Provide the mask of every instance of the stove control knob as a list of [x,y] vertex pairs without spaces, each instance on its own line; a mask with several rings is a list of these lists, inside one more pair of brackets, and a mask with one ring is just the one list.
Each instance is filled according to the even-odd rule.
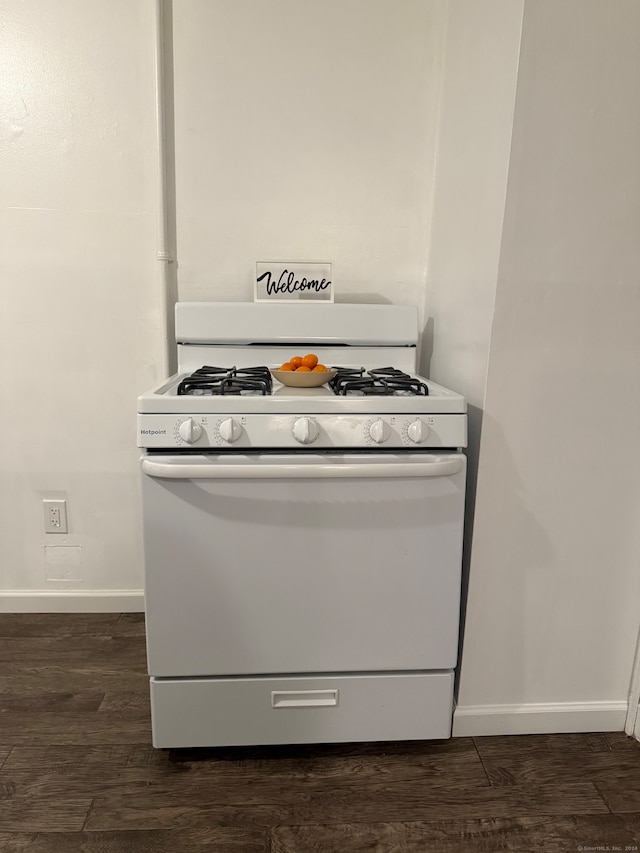
[[306,417],[301,417],[294,422],[293,429],[293,436],[300,444],[309,444],[317,439],[319,432],[318,425],[312,418]]
[[219,428],[219,433],[221,437],[225,442],[232,443],[236,441],[240,436],[242,432],[242,428],[236,420],[232,418],[227,418],[220,423]]
[[417,419],[408,426],[407,433],[409,438],[413,443],[418,444],[426,440],[430,432],[430,428],[420,419]]
[[382,443],[388,439],[390,434],[390,427],[385,421],[379,418],[371,424],[369,428],[369,435],[372,440],[378,444]]
[[190,418],[180,424],[179,429],[179,435],[184,441],[190,444],[196,442],[201,435],[202,431],[201,427],[194,419]]

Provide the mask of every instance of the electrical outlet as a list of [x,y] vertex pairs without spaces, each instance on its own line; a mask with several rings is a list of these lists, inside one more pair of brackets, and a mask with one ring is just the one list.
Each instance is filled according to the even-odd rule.
[[64,534],[68,533],[66,500],[43,500],[44,514],[44,527],[45,533],[53,533]]

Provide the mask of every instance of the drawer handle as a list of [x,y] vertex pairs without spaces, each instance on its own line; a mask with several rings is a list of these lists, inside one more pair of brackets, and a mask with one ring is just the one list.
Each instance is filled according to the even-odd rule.
[[323,707],[334,707],[338,705],[338,697],[339,693],[338,689],[331,689],[327,690],[282,691],[271,691],[271,704],[273,709],[292,708]]

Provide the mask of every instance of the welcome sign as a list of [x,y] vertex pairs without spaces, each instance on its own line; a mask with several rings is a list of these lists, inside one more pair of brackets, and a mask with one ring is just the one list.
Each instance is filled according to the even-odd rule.
[[254,301],[259,302],[291,301],[302,302],[334,302],[332,274],[332,264],[328,262],[257,262],[255,284]]

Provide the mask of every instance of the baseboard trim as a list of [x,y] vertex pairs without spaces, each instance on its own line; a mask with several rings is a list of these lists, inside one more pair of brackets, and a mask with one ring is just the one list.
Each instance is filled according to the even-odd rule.
[[627,701],[593,701],[581,703],[560,703],[512,705],[457,706],[454,712],[452,736],[456,737],[519,734],[540,734],[586,732],[624,731],[628,705]]
[[67,590],[63,591],[29,590],[0,591],[0,613],[56,613],[109,612],[144,612],[144,591],[137,589],[131,590]]

